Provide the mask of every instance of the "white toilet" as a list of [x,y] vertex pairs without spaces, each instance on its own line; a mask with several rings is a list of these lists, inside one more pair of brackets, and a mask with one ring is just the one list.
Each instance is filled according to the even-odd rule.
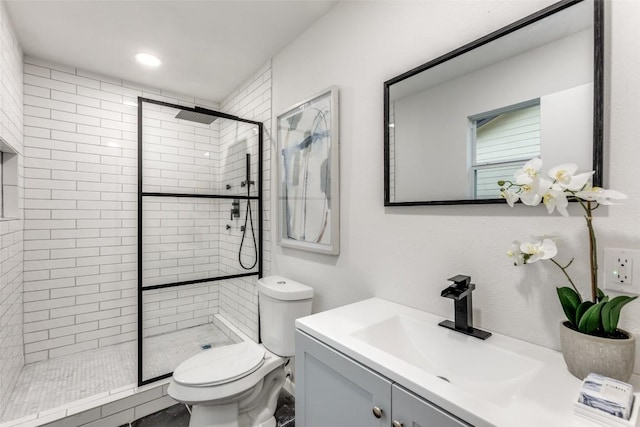
[[295,319],[310,315],[313,289],[307,286],[280,276],[269,276],[258,280],[260,331],[263,344],[257,344],[249,339],[230,345],[206,350],[180,364],[175,370],[168,388],[168,393],[174,400],[193,405],[189,427],[276,427],[274,415],[278,396],[285,380],[284,360],[294,355]]

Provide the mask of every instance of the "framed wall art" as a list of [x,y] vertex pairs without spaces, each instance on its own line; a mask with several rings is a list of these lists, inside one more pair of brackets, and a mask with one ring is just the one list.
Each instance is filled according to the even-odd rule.
[[289,108],[277,117],[278,202],[278,242],[281,246],[334,255],[339,254],[339,168],[338,115],[338,87],[332,86],[324,91]]

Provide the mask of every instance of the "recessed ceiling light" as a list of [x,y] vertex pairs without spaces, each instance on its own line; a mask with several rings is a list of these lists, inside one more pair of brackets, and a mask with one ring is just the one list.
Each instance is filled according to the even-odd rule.
[[155,67],[159,66],[161,63],[160,59],[155,56],[149,54],[143,53],[139,53],[135,56],[137,61],[144,65]]

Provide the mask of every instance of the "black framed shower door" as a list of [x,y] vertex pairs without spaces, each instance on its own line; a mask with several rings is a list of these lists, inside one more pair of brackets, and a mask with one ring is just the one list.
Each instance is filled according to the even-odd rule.
[[[188,107],[138,96],[138,193],[137,204],[138,208],[137,235],[138,251],[137,257],[138,271],[138,386],[144,385],[171,376],[172,371],[148,378],[143,376],[144,360],[144,351],[143,344],[145,337],[144,294],[150,295],[152,291],[176,289],[227,280],[253,276],[262,277],[263,267],[263,123],[200,107]],[[209,120],[214,121],[219,118],[233,121],[237,124],[244,124],[257,127],[257,176],[254,183],[250,178],[249,154],[247,156],[247,178],[241,186],[246,186],[246,190],[232,194],[223,194],[221,190],[215,191],[184,191],[177,186],[168,185],[169,191],[153,186],[145,190],[144,127],[144,105],[169,108],[179,110],[176,119],[187,120],[206,124]],[[255,250],[255,263],[251,271],[217,274],[205,271],[200,273],[198,277],[185,280],[175,279],[181,275],[154,278],[151,284],[145,284],[145,262],[144,251],[145,245],[150,246],[145,240],[144,220],[146,212],[157,216],[161,208],[151,212],[144,207],[150,204],[162,206],[164,201],[177,205],[181,200],[201,206],[232,202],[231,209],[244,203],[246,207],[245,222],[243,233],[246,233],[248,225],[246,219],[255,209],[257,218],[257,238],[252,224],[253,242]],[[180,132],[180,124],[175,124],[166,133],[171,137],[173,132]],[[242,246],[245,238],[243,234],[238,256],[242,265]],[[146,120],[153,122],[157,120],[153,117]],[[256,192],[250,192],[253,184]],[[222,211],[218,205],[217,213]],[[193,233],[199,233],[195,227]],[[227,184],[226,191],[231,187]]]

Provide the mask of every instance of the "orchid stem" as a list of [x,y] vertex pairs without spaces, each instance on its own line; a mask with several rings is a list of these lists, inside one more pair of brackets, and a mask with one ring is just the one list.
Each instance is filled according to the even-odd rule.
[[598,268],[597,261],[597,253],[596,238],[592,222],[592,211],[591,202],[587,201],[586,205],[581,202],[581,204],[585,211],[585,218],[589,234],[589,244],[591,275],[591,286],[592,302],[596,303],[598,294],[597,272]]
[[574,259],[573,258],[568,262],[566,266],[564,266],[560,265],[557,261],[552,258],[548,259],[555,264],[563,273],[571,285],[575,292],[579,295],[580,295],[580,293],[569,275],[566,270],[572,263]]

